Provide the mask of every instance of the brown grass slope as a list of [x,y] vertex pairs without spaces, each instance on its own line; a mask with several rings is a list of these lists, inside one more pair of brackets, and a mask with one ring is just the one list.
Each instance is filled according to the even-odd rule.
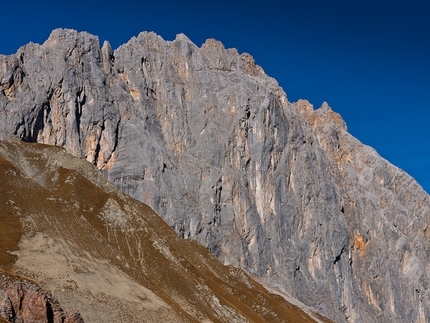
[[311,317],[279,296],[270,293],[239,269],[224,266],[204,248],[194,242],[180,239],[163,220],[147,206],[120,193],[89,163],[69,155],[61,148],[37,144],[28,144],[12,139],[0,143],[0,262],[1,268],[29,277],[38,283],[42,288],[51,290],[64,306],[79,309],[86,322],[315,322]]

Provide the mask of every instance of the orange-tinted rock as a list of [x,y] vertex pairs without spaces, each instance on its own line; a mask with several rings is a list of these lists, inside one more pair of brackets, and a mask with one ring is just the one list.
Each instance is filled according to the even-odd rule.
[[57,300],[53,298],[50,292],[43,290],[35,284],[26,280],[13,278],[2,274],[0,277],[0,316],[9,322],[38,323],[83,323],[84,321],[80,314],[76,311],[68,312],[63,310]]

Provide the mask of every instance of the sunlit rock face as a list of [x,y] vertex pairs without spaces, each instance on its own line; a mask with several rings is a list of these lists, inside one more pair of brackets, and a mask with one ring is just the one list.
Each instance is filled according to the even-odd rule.
[[342,119],[325,104],[316,111],[306,100],[291,104],[275,80],[267,76],[248,54],[240,54],[234,49],[225,49],[220,42],[209,39],[199,48],[182,34],[169,43],[153,33],[142,33],[114,51],[106,41],[101,48],[96,36],[71,30],[55,30],[43,45],[31,44],[24,46],[14,55],[0,57],[0,137],[5,138],[14,135],[24,140],[63,146],[68,152],[94,163],[117,188],[148,204],[183,238],[197,240],[224,262],[260,276],[273,285],[338,322],[424,322],[430,319],[428,287],[429,256],[429,197],[413,179],[349,135]]

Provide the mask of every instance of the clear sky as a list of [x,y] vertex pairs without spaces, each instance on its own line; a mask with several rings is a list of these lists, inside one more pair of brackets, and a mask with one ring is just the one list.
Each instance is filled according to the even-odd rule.
[[154,31],[166,40],[173,40],[178,33],[185,33],[198,47],[208,38],[217,38],[227,47],[235,47],[240,52],[249,52],[267,74],[277,79],[291,102],[303,98],[309,100],[317,109],[324,100],[346,120],[349,131],[362,142],[375,148],[382,156],[414,177],[426,190],[430,193],[430,133],[428,124],[430,120],[430,0],[349,0],[251,1],[218,0],[214,1],[90,1],[29,1],[9,1],[1,5],[0,54],[11,54],[28,42],[43,43],[53,29],[60,27],[86,31],[99,36],[100,41],[109,40],[114,49],[142,31]]

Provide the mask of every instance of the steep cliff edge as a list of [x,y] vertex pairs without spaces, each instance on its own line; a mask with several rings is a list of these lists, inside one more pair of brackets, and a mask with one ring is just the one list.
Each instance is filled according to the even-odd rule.
[[[399,321],[424,322],[429,320],[428,300],[429,296],[428,276],[429,268],[429,196],[411,177],[379,156],[372,148],[363,145],[346,131],[346,126],[338,114],[334,112],[326,105],[315,111],[307,101],[300,101],[295,104],[304,114],[314,130],[321,145],[332,160],[331,176],[336,182],[342,197],[341,210],[345,217],[350,233],[350,250],[341,255],[350,259],[350,270],[354,276],[352,286],[366,295],[371,305],[370,312],[375,321],[381,321],[385,311],[393,318],[400,318]],[[344,275],[339,275],[342,280]]]
[[250,55],[237,53],[214,40],[208,40],[199,48],[182,34],[170,43],[153,33],[142,33],[114,51],[106,41],[100,49],[97,37],[70,30],[55,30],[43,45],[31,44],[24,46],[14,55],[0,57],[0,137],[17,136],[23,140],[63,146],[70,152],[95,164],[116,187],[151,206],[181,237],[198,240],[224,262],[265,278],[267,282],[339,322],[424,322],[430,319],[428,287],[429,279],[429,197],[414,180],[350,136],[341,118],[326,105],[316,111],[306,102],[289,103],[283,90],[256,65]]

